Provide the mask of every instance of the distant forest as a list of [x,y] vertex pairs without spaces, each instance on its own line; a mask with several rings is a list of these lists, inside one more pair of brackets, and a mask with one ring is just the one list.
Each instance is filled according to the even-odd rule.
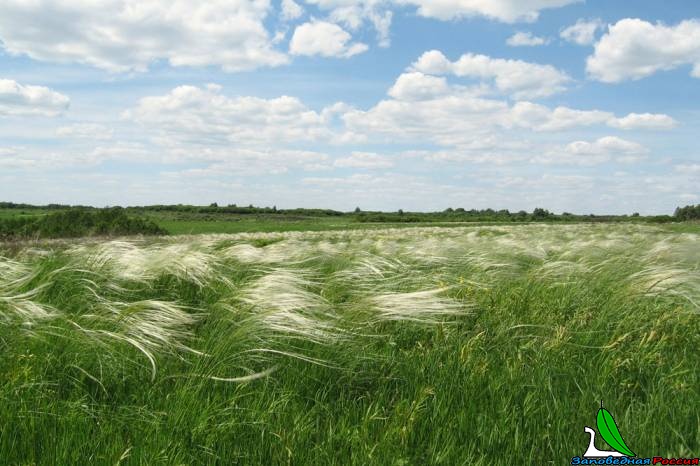
[[[155,235],[168,233],[152,221],[146,218],[127,215],[125,209],[117,208],[88,209],[84,208],[65,207],[47,215],[33,216],[14,216],[0,220],[0,240],[32,239],[47,238],[66,238],[92,236],[120,236],[141,234],[146,235]],[[21,210],[29,210],[22,206]],[[3,207],[8,203],[2,203]]]
[[0,216],[0,240],[7,240],[31,238],[63,238],[89,236],[158,235],[168,233],[149,218],[149,214],[168,212],[185,216],[214,216],[218,218],[256,216],[264,217],[268,219],[342,217],[348,221],[362,223],[470,222],[616,222],[630,221],[656,223],[687,221],[700,219],[700,205],[691,205],[677,208],[673,215],[641,216],[637,213],[629,215],[586,215],[567,213],[556,214],[539,207],[530,212],[522,211],[512,212],[508,210],[448,208],[440,212],[406,212],[399,210],[395,212],[365,211],[358,207],[349,213],[327,209],[279,209],[272,207],[238,206],[234,204],[223,206],[213,203],[207,206],[181,205],[161,205],[101,208],[55,204],[40,206],[7,202],[0,202],[0,211],[9,211],[9,215]]

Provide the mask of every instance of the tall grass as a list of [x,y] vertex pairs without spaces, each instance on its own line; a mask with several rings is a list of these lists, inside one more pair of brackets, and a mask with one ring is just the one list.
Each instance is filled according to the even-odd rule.
[[424,228],[360,231],[258,233],[42,244],[0,251],[0,457],[3,464],[376,464],[564,464],[586,448],[584,425],[591,425],[601,399],[613,414],[629,446],[640,455],[697,456],[700,443],[700,353],[696,347],[700,332],[700,242],[697,234],[640,225],[526,225],[458,228]]

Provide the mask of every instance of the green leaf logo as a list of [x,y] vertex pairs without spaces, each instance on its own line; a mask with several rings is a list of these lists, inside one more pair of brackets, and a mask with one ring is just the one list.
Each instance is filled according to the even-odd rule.
[[597,417],[597,425],[599,433],[610,446],[619,452],[631,457],[636,456],[625,443],[610,412],[603,408],[601,402],[601,407],[598,412]]

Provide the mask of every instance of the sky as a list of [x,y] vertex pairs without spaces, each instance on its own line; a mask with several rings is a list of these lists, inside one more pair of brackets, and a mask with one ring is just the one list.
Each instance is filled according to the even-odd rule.
[[671,214],[676,207],[700,202],[700,2],[673,0],[315,0],[1,0],[0,5],[0,201],[94,205],[206,204],[377,210],[434,211],[450,207],[528,210],[541,206],[555,212],[629,214]]

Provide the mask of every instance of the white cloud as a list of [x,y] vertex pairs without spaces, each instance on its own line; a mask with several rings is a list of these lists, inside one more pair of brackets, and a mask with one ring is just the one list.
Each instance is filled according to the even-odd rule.
[[551,109],[545,106],[529,102],[518,102],[513,107],[510,114],[510,120],[514,125],[539,131],[557,131],[569,129],[575,127],[598,125],[605,124],[615,116],[612,113],[598,110],[579,110],[561,106]]
[[512,23],[521,21],[530,22],[537,20],[541,10],[561,7],[581,1],[579,0],[398,0],[397,3],[414,5],[418,7],[418,13],[422,16],[446,20],[458,19],[464,17],[481,16],[508,23]]
[[281,13],[282,19],[287,21],[296,19],[300,17],[304,14],[304,9],[298,4],[293,0],[282,0],[281,5]]
[[78,160],[87,163],[98,163],[107,160],[136,161],[164,161],[166,158],[158,151],[154,151],[150,148],[140,143],[119,141],[115,143],[107,145],[100,145],[83,155],[78,155]]
[[137,107],[124,113],[123,117],[127,120],[131,119],[141,124],[147,129],[152,129],[162,134],[165,141],[172,140],[205,144],[232,144],[251,145],[271,142],[286,143],[294,143],[302,141],[315,141],[329,138],[331,134],[322,115],[308,108],[297,98],[286,96],[270,99],[244,96],[240,97],[227,97],[221,93],[221,86],[210,85],[204,88],[192,86],[181,86],[162,96],[152,96],[141,99]]
[[181,86],[164,95],[144,97],[135,108],[124,113],[123,118],[137,123],[150,138],[151,151],[143,157],[163,163],[206,163],[204,167],[177,171],[178,176],[195,177],[245,175],[281,174],[293,169],[308,171],[328,170],[334,168],[328,155],[316,150],[307,150],[300,146],[333,142],[343,138],[332,131],[331,124],[338,113],[348,110],[346,106],[337,104],[317,112],[309,109],[297,98],[286,96],[269,99],[248,96],[230,97],[223,94],[220,86],[212,84],[205,87]]
[[536,156],[531,159],[532,163],[555,164],[594,165],[603,163],[613,159],[621,163],[633,163],[644,157],[650,151],[640,144],[613,136],[606,136],[593,141],[574,141],[562,147],[556,147],[541,155]]
[[700,174],[700,164],[679,164],[674,167],[675,170],[682,173],[687,173]]
[[369,152],[354,152],[348,157],[337,159],[334,163],[334,167],[345,168],[355,168],[376,169],[393,167],[394,163],[388,157]]
[[[341,116],[346,130],[356,141],[394,143],[399,141],[414,143],[433,143],[450,150],[434,152],[429,156],[444,160],[459,160],[473,162],[482,162],[490,160],[496,163],[505,163],[523,159],[522,152],[532,149],[522,145],[513,147],[506,131],[528,130],[537,133],[565,131],[585,127],[607,127],[638,130],[668,128],[673,120],[666,115],[654,114],[630,114],[621,118],[610,112],[596,109],[584,110],[562,106],[552,107],[527,101],[519,101],[512,104],[505,100],[484,97],[479,89],[449,85],[439,77],[427,75],[416,71],[402,74],[388,92],[390,97],[367,109],[345,108]],[[430,70],[443,69],[444,63],[429,56],[421,62],[435,65]],[[598,144],[608,144],[612,142],[606,139]]]
[[445,78],[427,75],[419,72],[402,73],[397,79],[395,83],[388,91],[388,95],[398,100],[424,100],[434,98],[449,93],[449,87]]
[[[561,106],[553,108],[524,100],[511,104],[506,99],[487,98],[477,89],[448,84],[445,77],[428,75],[414,71],[401,74],[388,92],[388,97],[367,109],[354,108],[344,103],[337,103],[319,110],[311,109],[297,98],[286,96],[269,99],[247,96],[229,97],[223,93],[221,87],[213,84],[205,87],[181,86],[164,95],[142,98],[136,107],[124,113],[124,119],[137,123],[155,148],[152,153],[172,161],[225,161],[229,157],[246,160],[239,155],[256,153],[255,160],[266,160],[259,154],[278,154],[282,151],[311,149],[315,151],[319,144],[342,145],[355,151],[333,162],[321,159],[308,161],[302,166],[306,171],[343,167],[366,168],[388,168],[397,161],[362,149],[368,144],[391,144],[390,152],[396,152],[395,144],[434,144],[440,147],[421,158],[432,157],[437,160],[503,164],[526,160],[542,148],[543,136],[537,136],[538,142],[531,143],[520,131],[530,131],[534,134],[591,126],[605,126],[628,129],[667,125],[664,115],[631,114],[620,118],[610,112],[597,110],[579,110]],[[615,149],[628,155],[632,148],[613,138],[569,146],[565,152],[594,152],[599,148]],[[271,155],[270,166],[287,167]]]
[[4,148],[0,148],[0,167],[4,170],[29,170],[34,168],[39,165],[39,161],[34,157],[30,158],[16,149]]
[[367,110],[352,109],[346,112],[342,117],[347,129],[351,132],[358,134],[369,140],[377,139],[388,142],[400,140],[416,142],[431,142],[443,145],[469,144],[479,140],[501,124],[508,111],[508,105],[501,101],[476,97],[465,91],[456,91],[444,96],[418,101],[389,99],[381,101]]
[[572,142],[566,146],[565,151],[573,155],[591,155],[614,154],[637,154],[646,153],[647,151],[643,146],[637,143],[612,136],[605,136],[593,142],[579,141]]
[[23,85],[13,80],[5,79],[0,79],[0,115],[11,115],[15,116],[32,115],[38,115],[52,117],[62,114],[69,107],[70,99],[66,96],[43,86]]
[[347,28],[353,31],[357,30],[367,22],[370,23],[377,33],[377,40],[380,47],[388,47],[390,43],[389,32],[393,16],[393,12],[390,9],[396,2],[379,0],[306,0],[308,4],[313,4],[322,10],[329,11],[329,20],[343,25]]
[[516,99],[546,97],[565,90],[566,84],[572,80],[567,74],[558,70],[550,65],[544,65],[517,60],[492,58],[486,55],[464,54],[457,60],[451,63],[440,51],[432,50],[425,53],[412,65],[412,69],[427,74],[441,75],[449,73],[459,77],[470,77],[485,80],[493,80],[494,85],[500,92],[510,95]]
[[117,160],[122,163],[126,162],[170,165],[185,162],[204,164],[202,168],[191,168],[179,171],[168,168],[165,172],[191,177],[210,177],[281,174],[293,169],[308,171],[315,171],[332,168],[327,154],[319,152],[289,149],[258,149],[235,147],[196,147],[183,144],[171,147],[149,146],[136,143],[117,142],[113,144],[97,146],[93,149],[83,150],[74,148],[69,150],[63,149],[59,151],[50,149],[24,147],[0,148],[0,167],[8,169],[31,170],[36,171],[62,169],[79,166],[83,167],[96,166],[108,160]]
[[595,40],[596,32],[604,27],[603,22],[599,19],[588,20],[580,19],[575,24],[563,29],[560,33],[560,37],[565,40],[583,46],[592,44]]
[[205,2],[194,2],[187,0],[103,0],[98,2],[85,0],[72,1],[34,0],[3,0],[0,4],[0,42],[9,53],[26,55],[37,60],[62,63],[84,63],[114,72],[144,71],[156,60],[167,60],[172,66],[198,66],[217,65],[228,71],[248,70],[263,66],[274,66],[286,63],[288,57],[273,48],[267,31],[263,23],[271,8],[268,0],[212,0]]
[[365,52],[369,47],[365,44],[356,42],[351,44],[352,37],[349,33],[336,24],[323,21],[313,21],[302,24],[295,29],[289,48],[291,54],[296,55],[304,55],[309,56],[318,55],[326,57],[336,57],[347,58],[357,54]]
[[[182,170],[170,173],[188,177],[199,177],[203,178],[239,176],[254,175],[277,175],[286,173],[291,169],[298,169],[306,171],[318,171],[330,168],[328,163],[329,157],[321,152],[285,149],[276,149],[264,150],[245,148],[223,148],[206,148],[198,155],[199,159],[211,162],[207,167]],[[187,151],[184,147],[170,154],[170,158],[178,161],[187,156]]]
[[440,75],[449,74],[453,73],[453,63],[441,52],[437,50],[430,50],[422,54],[417,61],[413,63],[411,67],[416,70],[429,74]]
[[389,30],[392,22],[393,14],[391,11],[377,12],[372,11],[369,15],[369,18],[377,32],[377,39],[379,47],[389,47],[390,43],[390,34]]
[[611,112],[596,110],[578,110],[560,106],[553,109],[542,105],[529,102],[518,102],[512,107],[511,120],[514,125],[529,128],[538,131],[558,131],[577,127],[599,125],[604,125],[615,128],[627,130],[640,129],[670,129],[676,125],[676,121],[668,115],[646,113],[642,114],[631,113],[623,117],[617,117]]
[[56,131],[56,135],[60,137],[77,138],[83,139],[102,140],[111,139],[113,136],[113,130],[102,125],[91,123],[80,123],[67,126],[59,127]]
[[579,2],[584,0],[306,0],[307,3],[315,5],[320,9],[328,12],[328,19],[333,22],[341,24],[352,31],[356,30],[366,23],[370,23],[377,32],[377,39],[380,46],[386,48],[389,44],[389,29],[391,25],[393,13],[391,8],[402,8],[408,6],[415,6],[420,16],[443,20],[453,20],[472,17],[484,17],[494,20],[508,23],[536,21],[541,10],[560,7]]
[[556,191],[560,193],[568,191],[579,191],[592,189],[595,184],[595,179],[589,176],[570,174],[564,175],[560,175],[545,173],[540,176],[534,177],[511,176],[495,180],[494,184],[499,187],[516,188],[523,188],[530,192],[534,190],[545,192],[545,200],[547,196],[546,192]]
[[512,105],[503,100],[482,97],[470,89],[456,86],[445,87],[440,83],[427,82],[426,86],[421,86],[424,74],[405,79],[413,73],[405,73],[389,91],[391,98],[383,100],[367,110],[349,108],[341,115],[346,130],[358,140],[369,142],[379,142],[394,143],[398,141],[416,143],[432,143],[457,150],[458,156],[453,152],[445,158],[452,159],[456,157],[472,161],[484,161],[484,154],[499,160],[518,160],[517,152],[523,147],[510,148],[504,145],[509,139],[504,132],[511,130],[530,130],[536,133],[563,131],[591,126],[646,129],[635,121],[639,119],[635,113],[618,119],[612,112],[597,110],[582,110],[561,106],[553,108],[528,101],[519,101]]
[[610,26],[608,32],[596,43],[593,55],[588,57],[586,68],[590,76],[600,81],[613,83],[629,79],[640,79],[662,70],[668,70],[687,64],[693,65],[691,75],[700,79],[700,20],[685,20],[674,26],[668,26],[661,23],[653,24],[643,20],[627,18],[619,21],[615,24]]
[[626,117],[614,119],[609,122],[609,125],[613,127],[627,130],[634,129],[669,129],[674,127],[678,124],[672,117],[664,114],[658,114],[644,113],[640,114],[636,113],[629,113]]
[[531,32],[517,32],[509,37],[506,42],[507,45],[515,47],[522,46],[534,46],[545,45],[549,43],[550,39],[533,35]]
[[50,147],[15,147],[7,149],[0,148],[0,166],[4,168],[20,169],[25,170],[60,169],[78,166],[82,167],[96,165],[106,160],[115,159],[125,162],[135,162],[147,160],[152,161],[156,158],[142,145],[131,143],[118,143],[111,146],[99,146],[93,149],[85,149],[73,148],[69,149]]
[[485,192],[479,193],[472,189],[452,186],[444,182],[440,183],[434,183],[428,178],[396,173],[371,174],[367,173],[354,173],[344,177],[339,176],[329,177],[311,177],[302,179],[301,187],[307,190],[306,196],[328,202],[327,199],[334,199],[348,211],[359,205],[362,209],[373,209],[394,210],[408,207],[418,210],[430,210],[432,205],[445,206],[458,203],[455,198],[462,200],[479,198],[479,202],[488,202],[477,194],[482,194],[490,198],[492,192]]

